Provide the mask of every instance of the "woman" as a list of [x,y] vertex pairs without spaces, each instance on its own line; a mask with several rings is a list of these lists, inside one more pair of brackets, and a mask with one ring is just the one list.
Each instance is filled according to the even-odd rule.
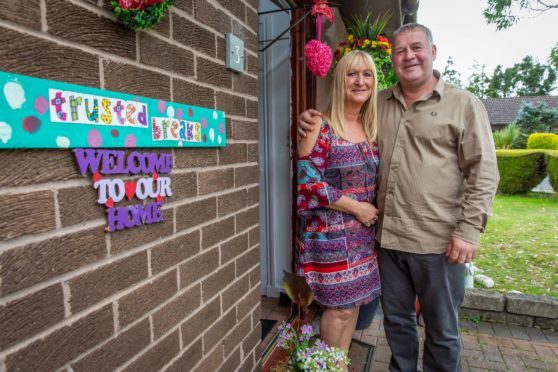
[[375,197],[378,165],[378,150],[375,143],[377,127],[376,110],[376,71],[372,57],[361,51],[352,51],[340,60],[335,70],[331,103],[323,118],[317,117],[321,127],[319,131],[308,132],[299,144],[297,204],[299,212],[299,235],[297,241],[299,249],[299,272],[303,273],[316,301],[325,307],[320,324],[321,338],[331,346],[336,346],[348,351],[354,330],[360,305],[367,304],[380,295],[380,280],[374,248],[375,233],[374,224],[377,218],[377,210],[372,204]]

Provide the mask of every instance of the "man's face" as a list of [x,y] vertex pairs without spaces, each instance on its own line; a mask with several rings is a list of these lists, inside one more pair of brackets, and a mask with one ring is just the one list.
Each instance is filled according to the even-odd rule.
[[429,43],[427,35],[421,29],[414,29],[399,34],[394,41],[392,60],[393,62],[395,71],[403,86],[421,86],[427,83],[433,75],[433,62],[436,57],[436,47]]

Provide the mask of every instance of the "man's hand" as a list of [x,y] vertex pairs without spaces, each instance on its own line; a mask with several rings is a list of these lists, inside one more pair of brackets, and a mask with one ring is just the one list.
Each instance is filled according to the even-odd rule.
[[320,112],[313,109],[308,109],[302,113],[299,117],[297,129],[298,131],[298,135],[303,138],[306,137],[306,132],[313,131],[315,123],[314,122],[314,116],[323,116]]
[[471,262],[476,257],[477,253],[477,245],[472,244],[462,240],[456,237],[450,237],[448,248],[446,255],[448,258],[449,263],[455,263],[462,264]]

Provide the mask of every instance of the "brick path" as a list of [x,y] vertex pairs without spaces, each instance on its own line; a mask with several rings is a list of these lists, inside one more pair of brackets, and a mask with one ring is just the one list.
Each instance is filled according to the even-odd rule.
[[[475,323],[468,321],[462,321],[462,362],[463,372],[484,371],[558,371],[558,332],[525,327],[483,322]],[[375,319],[371,326],[366,330],[354,332],[356,338],[376,346],[373,371],[388,371],[389,360],[391,355],[385,336],[381,319]],[[420,327],[421,338],[424,338],[424,329]]]
[[[486,371],[558,371],[558,332],[525,327],[483,322],[476,323],[465,320],[462,323],[462,362],[463,372]],[[388,371],[388,365],[391,354],[385,336],[382,323],[383,316],[379,308],[375,321],[368,329],[361,331],[356,331],[354,337],[376,346],[373,367],[373,371]],[[262,317],[269,319],[285,319],[290,311],[288,307],[281,307],[277,305],[277,299],[270,299],[262,297]],[[424,329],[420,327],[421,338],[424,338]],[[422,344],[420,351],[422,355]]]

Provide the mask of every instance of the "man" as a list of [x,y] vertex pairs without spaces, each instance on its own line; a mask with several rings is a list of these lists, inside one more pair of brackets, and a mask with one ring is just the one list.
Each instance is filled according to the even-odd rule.
[[[494,147],[488,118],[482,103],[470,93],[444,82],[438,71],[432,70],[437,51],[430,30],[420,24],[406,24],[394,33],[392,61],[400,83],[379,93],[378,102],[378,140],[380,152],[380,177],[377,201],[380,215],[378,222],[377,239],[380,243],[379,255],[385,332],[392,353],[390,371],[417,371],[419,345],[415,314],[415,298],[419,298],[425,325],[425,336],[423,362],[423,371],[460,371],[460,344],[458,312],[464,296],[464,265],[475,258],[480,233],[484,230],[499,180]],[[311,116],[320,113],[310,110],[300,115],[299,132],[303,133]]]

